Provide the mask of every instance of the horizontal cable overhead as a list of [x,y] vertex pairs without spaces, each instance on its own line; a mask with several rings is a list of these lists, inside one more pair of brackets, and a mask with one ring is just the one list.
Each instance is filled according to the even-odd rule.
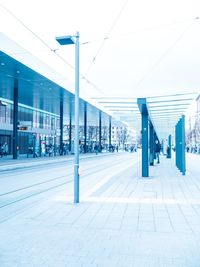
[[174,133],[174,129],[175,125],[179,119],[187,110],[191,104],[197,94],[198,93],[192,92],[189,93],[177,94],[170,95],[156,96],[155,96],[147,98],[148,109],[149,111],[150,117],[152,121],[158,135],[161,139],[166,138],[169,136],[167,135]]
[[[182,110],[162,110],[164,111],[159,110],[159,115],[160,114],[177,114],[184,113],[185,110],[181,109]],[[153,114],[157,114],[158,112],[156,111],[151,111],[152,116]]]
[[137,109],[139,108],[135,105],[136,106],[132,105],[131,106],[129,105],[124,105],[124,104],[120,106],[114,105],[106,105],[103,107],[112,108],[114,107],[115,108],[133,108]]
[[162,100],[152,101],[148,102],[148,104],[159,103],[170,102],[174,102],[187,101],[191,101],[194,99],[192,98],[187,98],[183,99],[176,99],[166,100]]
[[116,109],[110,109],[110,111],[115,112],[123,112],[127,113],[128,112],[133,113],[137,113],[138,112],[139,114],[139,111],[133,110],[127,110],[129,109],[125,110],[121,109],[122,110]]
[[162,114],[164,115],[160,114],[154,116],[152,117],[156,119],[159,118],[170,120],[172,118],[181,116],[183,114],[177,113],[170,113],[166,114]]
[[128,101],[130,102],[120,101],[100,101],[97,103],[102,104],[132,104],[137,105],[137,103],[136,102]]
[[[157,106],[151,105],[152,108],[156,108],[169,107],[174,107],[174,104],[169,104],[171,105],[159,105]],[[179,104],[176,104],[176,106],[188,106],[191,104],[189,103],[183,103]]]
[[157,96],[147,97],[147,99],[158,98],[160,98],[173,97],[173,98],[187,95],[195,95],[199,93],[197,92],[191,92],[189,93],[182,93],[169,95],[165,95]]

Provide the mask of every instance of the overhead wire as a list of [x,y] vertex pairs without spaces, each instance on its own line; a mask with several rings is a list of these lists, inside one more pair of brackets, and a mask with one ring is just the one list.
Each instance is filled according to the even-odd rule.
[[[105,95],[102,89],[101,89],[88,79],[86,77],[89,71],[103,47],[106,41],[107,40],[111,38],[111,37],[110,36],[113,30],[124,10],[128,2],[128,0],[126,0],[120,10],[118,14],[110,28],[107,34],[102,40],[101,44],[94,57],[90,65],[87,70],[85,75],[80,74],[82,79],[86,81],[89,84],[95,89],[102,94]],[[33,31],[21,20],[11,11],[6,7],[0,3],[0,6],[7,12],[15,19],[28,31],[36,38],[45,46],[51,51],[61,60],[67,65],[73,69],[75,69],[75,67],[66,60],[60,55],[57,53],[57,49],[54,49],[37,34]],[[147,77],[162,61],[176,45],[182,38],[184,35],[193,24],[195,22],[192,22],[178,37],[175,41],[161,56],[146,74],[141,78],[137,84],[135,89],[139,87],[140,85]],[[137,31],[130,33],[121,34],[125,36],[131,34],[138,33],[136,32],[148,31],[156,29],[163,26],[158,26],[156,27],[149,28],[139,31]],[[165,25],[164,26],[176,24],[182,22],[176,22]],[[82,45],[91,43],[94,41],[90,41],[82,43]],[[199,17],[194,18],[199,20]],[[112,38],[115,38],[115,36],[113,37]]]
[[99,47],[88,68],[86,71],[85,75],[87,75],[89,72],[93,64],[96,60],[97,57],[103,48],[105,44],[106,40],[108,40],[114,28],[122,14],[129,0],[126,0],[122,6],[117,16],[111,26],[106,35],[103,39]]
[[47,43],[34,32],[24,23],[23,22],[23,21],[18,18],[15,14],[2,4],[0,2],[0,6],[14,18],[25,28],[30,32],[38,39],[47,47],[51,50],[53,49],[48,45],[48,43]]
[[79,44],[82,45],[86,45],[108,40],[116,39],[120,37],[126,37],[131,35],[143,33],[152,31],[163,30],[163,28],[167,28],[178,24],[182,24],[187,22],[192,21],[195,19],[193,18],[187,18],[187,19],[179,21],[175,21],[165,24],[161,24],[154,26],[141,29],[136,30],[132,32],[126,32],[118,34],[113,35],[108,37],[109,36],[93,40],[85,41]]
[[[17,20],[19,24],[20,24],[28,31],[37,39],[52,52],[61,60],[66,64],[73,69],[75,69],[75,67],[66,60],[60,55],[57,53],[57,49],[52,49],[52,47],[46,42],[37,34],[32,30],[21,20],[11,11],[6,7],[0,3],[0,6],[5,10],[16,20]],[[80,74],[81,78],[83,79],[95,89],[101,93],[102,94],[104,94],[102,90],[95,85],[94,83],[87,79],[84,75]]]
[[192,27],[195,22],[195,19],[196,20],[200,18],[198,17],[197,17],[188,25],[187,26],[179,35],[176,39],[165,51],[153,65],[143,76],[138,82],[133,90],[138,89],[138,88],[141,84],[152,72],[156,67],[160,65],[160,64],[169,53],[177,44],[183,37],[188,30]]
[[[75,69],[75,67],[66,60],[60,55],[57,53],[57,49],[52,49],[52,47],[48,45],[48,43],[43,40],[40,36],[33,31],[21,20],[11,11],[6,7],[0,3],[0,6],[7,12],[16,20],[28,31],[36,38],[45,46],[66,64],[72,68],[73,69]],[[81,78],[84,80],[95,89],[99,92],[104,95],[104,94],[103,90],[102,90],[87,78],[86,79],[86,75],[84,75],[80,74]],[[108,32],[107,37],[109,36],[118,20],[120,16],[128,1],[129,0],[126,0],[114,22]],[[101,44],[101,47],[97,54],[99,53],[103,46],[103,44]],[[106,39],[105,37],[104,40]]]
[[[195,20],[199,20],[199,17],[196,17],[191,20],[191,19],[184,20],[180,22],[176,22],[168,24],[166,24],[166,26],[173,25],[180,23],[184,23],[188,21],[192,21],[181,33],[178,37],[173,43],[170,47],[168,47],[166,51],[162,54],[156,62],[151,68],[151,69],[147,71],[144,75],[139,81],[136,85],[135,89],[137,89],[140,85],[149,75],[163,60],[176,45],[182,38],[188,30],[192,27],[195,22]],[[144,28],[144,31],[147,31],[157,29],[160,27],[158,26],[159,27],[148,28],[145,30]],[[126,34],[131,34],[139,32],[140,31],[136,31],[136,32],[128,33]],[[107,37],[102,40],[104,41],[104,39],[108,40],[111,37]],[[87,42],[85,43],[89,43],[91,42]],[[93,98],[96,99],[98,98]],[[85,44],[84,42],[83,44]],[[120,99],[122,99],[121,97]]]
[[[61,58],[56,52],[56,50],[51,48],[48,43],[44,41],[41,37],[32,30],[21,20],[10,10],[2,4],[0,2],[0,6],[7,12],[16,20],[28,31],[37,39],[45,46],[51,51],[55,53],[59,58]],[[62,58],[63,61],[69,66],[73,68],[75,68],[70,63],[66,61]]]

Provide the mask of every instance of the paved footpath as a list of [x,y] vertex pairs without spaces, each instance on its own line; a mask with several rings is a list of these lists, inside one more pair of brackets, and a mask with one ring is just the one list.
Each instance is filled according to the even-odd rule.
[[[38,158],[29,157],[28,159],[26,155],[20,155],[17,160],[13,160],[11,155],[0,158],[0,171],[9,170],[14,170],[22,168],[27,168],[33,166],[37,166],[51,163],[71,161],[73,162],[74,160],[74,155],[70,154],[71,155],[56,156],[51,157],[47,156],[43,157],[36,157]],[[79,154],[80,159],[85,158],[92,158],[97,157],[108,156],[111,154],[108,152],[104,152],[96,155],[95,153]]]
[[0,225],[0,267],[116,267],[200,267],[200,156],[188,154],[187,159],[188,170],[185,177],[174,167],[174,161],[161,156],[161,164],[150,167],[150,178],[141,178],[141,167],[135,155],[129,154],[131,158],[119,165],[118,169],[102,177],[101,181],[95,184],[84,184],[84,191],[81,197],[81,203],[74,205],[66,196],[66,192],[62,191],[42,201],[37,205],[33,206]]

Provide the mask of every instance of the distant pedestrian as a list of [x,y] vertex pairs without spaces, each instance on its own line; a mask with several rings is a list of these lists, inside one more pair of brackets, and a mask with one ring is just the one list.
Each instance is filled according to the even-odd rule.
[[5,152],[3,152],[4,150],[3,146],[0,142],[0,157],[2,158],[3,157],[3,153]]
[[99,147],[97,144],[96,144],[95,143],[94,150],[97,156],[98,153]]
[[160,156],[161,146],[158,140],[156,140],[155,145],[155,151],[156,155],[157,163],[160,163]]
[[51,143],[49,146],[49,150],[48,151],[49,157],[52,156],[53,156],[53,145]]
[[8,144],[5,142],[3,146],[2,145],[3,149],[3,155],[7,156],[8,154]]

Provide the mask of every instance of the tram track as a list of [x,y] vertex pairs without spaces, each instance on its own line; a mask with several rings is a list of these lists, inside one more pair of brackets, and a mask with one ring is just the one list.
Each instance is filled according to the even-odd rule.
[[[73,164],[74,160],[74,158],[67,158],[58,162],[57,158],[55,163],[53,159],[51,160],[40,162],[38,162],[40,164],[35,164],[36,162],[31,162],[35,165],[29,165],[29,162],[26,162],[25,165],[21,166],[18,166],[22,164],[16,164],[16,167],[14,164],[13,168],[5,169],[1,169],[1,166],[0,169],[0,179],[3,179],[5,175],[5,174],[9,174],[9,176],[15,176],[17,171],[17,173],[24,173],[24,170],[28,171],[26,172],[31,172],[34,170],[38,171],[36,170],[40,167],[40,171],[50,165],[51,165],[51,168],[57,168],[59,164],[60,165]],[[82,157],[80,159],[81,162],[84,162],[88,160],[96,160],[97,158],[100,160],[98,161],[105,160],[105,157],[109,157],[112,156],[118,157],[119,154],[101,154],[97,156],[99,157],[92,157],[90,154],[90,156]],[[27,163],[27,167],[26,165]]]
[[[45,158],[45,160],[36,159],[30,162],[28,161],[22,163],[18,163],[12,164],[5,164],[7,165],[0,164],[0,180],[2,175],[3,177],[8,172],[11,176],[13,171],[22,172],[25,170],[29,170],[29,171],[37,169],[39,167],[40,169],[44,169],[49,165],[57,167],[59,165],[57,164],[62,164],[73,163],[74,161],[74,157],[69,157],[68,159],[67,155],[64,159],[61,155],[60,158],[56,157]],[[85,154],[81,154],[80,157],[80,162],[83,162],[89,160],[93,161],[97,159],[101,160],[107,158],[113,157],[117,157],[121,154],[119,153],[99,153],[98,155],[94,155],[88,154],[90,155]]]
[[[13,190],[0,194],[0,197],[4,197],[10,195],[12,196],[17,193],[21,193],[22,191],[22,195],[16,196],[14,200],[8,200],[8,202],[2,205],[0,205],[0,209],[20,202],[27,199],[40,195],[49,191],[52,190],[56,189],[72,182],[73,182],[73,178],[67,181],[56,184],[47,188],[41,189],[36,189],[37,187],[41,187],[42,185],[46,185],[49,183],[51,183],[69,177],[74,174],[72,170],[71,172],[66,175],[64,175],[47,180],[27,186]],[[93,165],[89,168],[85,169],[85,174],[80,176],[82,179],[87,177],[91,175],[92,174],[96,175],[96,173],[99,173],[102,169],[109,168],[113,168],[113,166],[118,165],[121,161],[121,159],[118,160],[113,162],[109,162],[105,163],[105,161],[99,162],[95,165]],[[33,188],[37,190],[31,193],[25,191],[28,191]],[[89,172],[87,171],[92,170]],[[101,163],[100,167],[99,165]]]
[[11,202],[9,202],[1,206],[0,205],[0,209],[11,205],[27,199],[41,194],[44,193],[45,193],[51,190],[55,189],[64,185],[71,182],[72,180],[69,181],[53,186],[54,187],[50,187],[44,190],[39,191],[25,197],[20,198]]

